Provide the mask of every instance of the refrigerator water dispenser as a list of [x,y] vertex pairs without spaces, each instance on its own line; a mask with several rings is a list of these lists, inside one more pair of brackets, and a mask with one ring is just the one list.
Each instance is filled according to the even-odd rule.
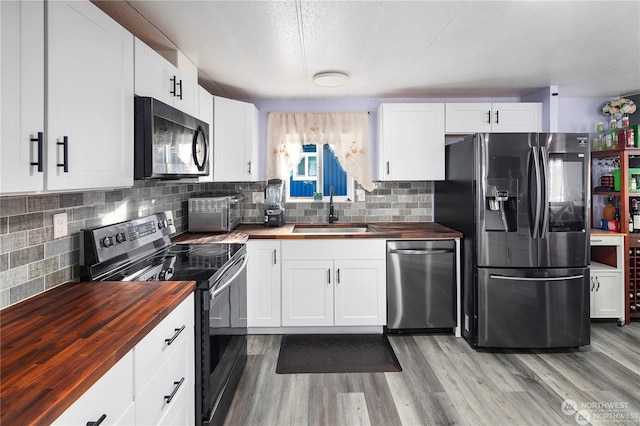
[[[517,181],[500,183],[489,184],[487,188],[485,200],[485,212],[484,229],[487,231],[512,232],[517,232],[517,218],[518,214],[517,207]],[[510,187],[514,186],[515,190]]]

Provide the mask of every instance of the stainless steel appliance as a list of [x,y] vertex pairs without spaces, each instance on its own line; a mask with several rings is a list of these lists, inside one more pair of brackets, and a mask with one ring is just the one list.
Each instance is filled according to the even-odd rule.
[[463,335],[476,347],[534,348],[575,347],[590,343],[589,249],[590,200],[589,191],[589,139],[587,134],[534,134],[481,134],[471,135],[446,147],[446,180],[435,183],[435,220],[463,233]]
[[243,197],[239,194],[228,195],[222,194],[210,194],[188,199],[188,230],[191,232],[218,232],[222,233],[232,231],[242,220],[243,211],[242,204]]
[[245,244],[171,244],[170,237],[175,231],[171,211],[107,226],[81,231],[81,263],[83,279],[94,281],[160,281],[175,280],[196,281],[195,302],[195,409],[197,425],[219,425],[223,423],[247,360],[247,321],[246,266],[247,256]]
[[283,205],[284,187],[284,181],[281,179],[269,179],[265,191],[265,198],[267,205],[267,209],[265,209],[264,218],[264,225],[270,227],[277,227],[285,225],[285,210]]
[[134,102],[135,122],[134,131],[134,179],[173,179],[188,178],[208,175],[211,151],[209,143],[209,128],[208,124],[180,111],[153,98],[136,96]]
[[387,332],[409,332],[430,329],[445,329],[452,330],[456,325],[456,262],[455,244],[454,240],[402,240],[402,241],[387,241]]

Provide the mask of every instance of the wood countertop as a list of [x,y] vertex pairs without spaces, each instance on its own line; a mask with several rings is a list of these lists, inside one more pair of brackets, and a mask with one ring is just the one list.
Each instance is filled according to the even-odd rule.
[[195,289],[195,281],[175,281],[171,282],[110,282],[68,283],[42,293],[0,311],[0,366],[1,388],[0,425],[50,424],[57,418],[139,342]]
[[[225,234],[201,233],[186,232],[173,238],[173,242],[184,243],[245,242],[249,239],[340,239],[359,238],[408,239],[449,239],[462,238],[463,234],[434,222],[390,222],[350,223],[339,222],[334,224],[287,224],[281,227],[265,227],[260,224],[241,224],[233,232]],[[292,233],[296,225],[305,227],[328,228],[341,228],[368,227],[368,232],[348,233]]]

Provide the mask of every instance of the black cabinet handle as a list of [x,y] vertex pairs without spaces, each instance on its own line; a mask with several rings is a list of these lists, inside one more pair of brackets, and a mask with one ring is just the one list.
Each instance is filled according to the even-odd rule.
[[104,414],[96,421],[90,421],[86,423],[86,426],[97,426],[101,424],[106,418],[107,417],[106,414]]
[[184,324],[182,327],[178,329],[179,328],[174,329],[174,335],[169,339],[165,339],[165,344],[166,342],[167,346],[171,345],[173,342],[181,333],[185,328]]
[[183,376],[179,382],[174,382],[174,388],[171,394],[169,395],[165,395],[164,398],[167,404],[171,402],[177,392],[184,381],[185,380]]
[[273,264],[276,265],[277,263],[277,251],[275,248],[273,251]]
[[249,161],[248,164],[248,173],[250,176],[251,172],[251,161]]
[[36,138],[30,138],[30,142],[37,142],[37,161],[29,163],[33,166],[37,166],[37,172],[43,172],[43,132],[38,132]]
[[496,111],[496,124],[499,124],[499,111]]
[[181,101],[183,98],[182,92],[183,93],[182,89],[183,85],[183,81],[181,80],[175,85],[179,86],[180,90],[178,95],[177,96]]
[[388,160],[386,163],[387,175],[390,174],[390,163]]
[[63,138],[63,142],[57,142],[57,145],[62,145],[63,147],[63,163],[57,163],[57,167],[63,167],[63,170],[66,174],[69,170],[68,155],[68,138],[69,137],[65,136]]
[[488,114],[488,118],[487,123],[490,124],[491,124],[491,112],[489,109]]
[[336,272],[336,285],[340,284],[340,269],[338,268]]
[[170,80],[172,84],[172,89],[170,90],[170,94],[174,96],[175,98],[176,94],[176,87],[177,85],[176,76],[173,76]]

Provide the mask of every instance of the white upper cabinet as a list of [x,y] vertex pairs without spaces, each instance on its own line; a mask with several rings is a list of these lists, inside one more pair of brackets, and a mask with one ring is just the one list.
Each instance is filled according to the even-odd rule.
[[199,117],[199,87],[197,82],[183,76],[177,68],[161,55],[140,40],[135,38],[135,95],[152,97],[164,103],[172,106],[194,117]]
[[536,132],[542,131],[542,115],[540,103],[446,103],[446,133],[456,134],[492,132],[499,133]]
[[60,2],[47,2],[48,18],[47,45],[48,49],[47,78],[47,122],[46,137],[48,146],[47,175],[46,190],[133,186],[133,35],[88,1],[76,1]]
[[133,36],[89,1],[57,1],[53,2],[2,2],[2,132],[1,151],[2,175],[0,186],[2,193],[124,187],[133,185]]
[[1,104],[0,177],[0,193],[40,191],[44,188],[44,8],[43,2],[34,2],[2,1],[0,5],[1,24],[0,28],[1,54],[1,75],[0,98]]
[[225,98],[214,96],[213,107],[213,135],[212,139],[213,149],[213,181],[240,182],[255,181],[259,180],[258,161],[258,110],[253,104]]
[[444,180],[444,104],[438,103],[395,103],[393,104],[381,104],[378,110],[378,179],[387,181],[410,180]]

